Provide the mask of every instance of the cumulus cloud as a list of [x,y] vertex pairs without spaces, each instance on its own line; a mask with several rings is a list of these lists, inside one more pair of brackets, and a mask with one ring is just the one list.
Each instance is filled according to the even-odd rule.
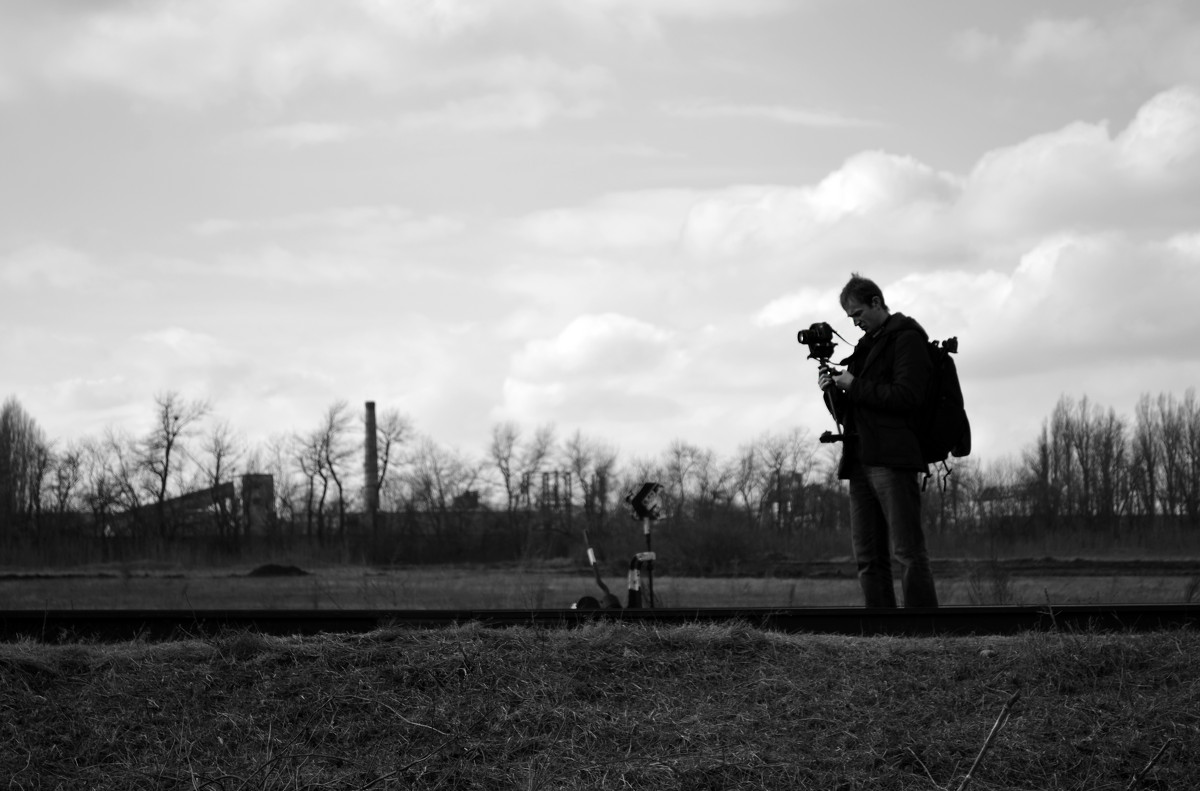
[[1106,121],[1076,123],[985,154],[965,176],[938,171],[912,158],[876,151],[858,153],[814,186],[767,185],[734,187],[696,195],[683,222],[681,245],[695,255],[736,257],[765,252],[782,253],[832,264],[847,264],[876,257],[881,264],[964,261],[982,249],[1008,243],[1027,246],[1058,230],[1106,227],[1153,228],[1188,220],[1200,189],[1200,91],[1181,85],[1149,99],[1124,129],[1113,135]]
[[801,323],[805,317],[823,316],[838,304],[840,291],[833,289],[818,289],[806,287],[781,297],[774,299],[757,312],[753,322],[760,327],[772,328],[784,325]]
[[1191,214],[1188,203],[1199,198],[1196,175],[1200,174],[1200,91],[1182,85],[1154,97],[1143,105],[1129,125],[1114,137],[1105,122],[1076,122],[1055,132],[1036,136],[1016,145],[986,154],[968,176],[962,208],[965,221],[977,228],[1004,233],[1042,233],[1058,227],[1093,227],[1115,221],[1124,226],[1159,225],[1166,218],[1177,220]]
[[578,316],[552,338],[531,340],[513,357],[510,374],[503,384],[504,400],[497,414],[538,422],[561,415],[629,413],[643,418],[651,414],[669,414],[674,400],[667,396],[662,383],[675,377],[685,361],[673,334],[648,322],[615,313]]
[[[1090,393],[1096,401],[1122,409],[1145,390],[1183,387],[1200,354],[1191,339],[1200,333],[1200,317],[1188,305],[1200,288],[1200,232],[1190,207],[1197,204],[1200,116],[1197,91],[1183,85],[1149,98],[1125,126],[1112,132],[1106,122],[1082,121],[988,153],[963,175],[938,171],[911,157],[864,151],[813,185],[766,185],[674,193],[670,202],[621,193],[589,206],[539,214],[523,226],[531,239],[584,255],[589,231],[631,260],[650,250],[674,261],[727,259],[737,266],[681,270],[649,258],[641,279],[645,291],[678,295],[669,304],[670,345],[656,346],[663,336],[648,333],[645,348],[668,348],[687,365],[661,366],[648,381],[697,412],[707,406],[732,426],[739,411],[730,383],[749,382],[771,405],[754,413],[822,419],[797,392],[803,376],[779,370],[785,354],[799,359],[794,330],[827,319],[852,342],[859,336],[837,308],[837,293],[852,269],[879,280],[894,308],[916,316],[936,338],[959,336],[963,351],[960,362],[980,424],[980,447],[1011,447],[1014,432],[1034,431],[1038,417],[1004,428],[996,423],[1018,403],[1048,410],[1060,393]],[[569,406],[611,385],[567,361],[591,359],[577,339],[591,336],[586,322],[554,338],[530,344],[515,363],[506,390],[509,406],[524,404],[529,416],[543,408],[570,415]],[[1131,361],[1150,354],[1169,370],[1152,382],[1120,373]],[[707,306],[721,303],[719,343],[695,329]],[[761,299],[738,319],[739,299],[749,293]],[[637,233],[643,215],[653,216],[653,233]],[[665,245],[678,226],[681,244]]]
[[825,258],[839,250],[881,249],[895,256],[919,246],[925,254],[947,235],[952,219],[947,212],[961,188],[958,178],[939,172],[911,158],[873,151],[852,156],[843,166],[812,187],[747,186],[725,190],[697,202],[689,212],[684,231],[684,246],[697,255],[739,256],[758,251],[784,251],[811,258]]
[[513,371],[520,376],[543,379],[575,375],[585,372],[606,376],[633,375],[655,369],[669,361],[671,350],[669,333],[649,323],[615,313],[599,315],[585,315],[573,320],[553,339],[532,341],[515,357]]

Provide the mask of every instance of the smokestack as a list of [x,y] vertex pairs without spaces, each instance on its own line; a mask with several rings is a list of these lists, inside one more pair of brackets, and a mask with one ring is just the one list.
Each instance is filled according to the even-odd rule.
[[366,401],[365,406],[365,461],[364,465],[365,487],[365,502],[368,527],[372,532],[375,528],[379,502],[378,479],[378,455],[375,405],[374,401]]

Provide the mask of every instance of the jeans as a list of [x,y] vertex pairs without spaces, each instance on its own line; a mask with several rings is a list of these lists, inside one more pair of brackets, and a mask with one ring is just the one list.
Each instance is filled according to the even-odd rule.
[[851,471],[849,482],[851,531],[860,584],[864,594],[866,607],[897,607],[893,583],[891,546],[894,542],[895,555],[902,568],[901,587],[904,607],[938,607],[938,602],[921,523],[921,497],[917,472],[859,464]]

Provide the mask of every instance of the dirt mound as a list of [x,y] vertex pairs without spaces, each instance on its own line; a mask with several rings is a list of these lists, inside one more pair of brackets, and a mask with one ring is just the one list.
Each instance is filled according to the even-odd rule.
[[254,577],[273,577],[296,576],[307,576],[307,572],[293,565],[266,564],[258,567],[249,572],[247,576]]

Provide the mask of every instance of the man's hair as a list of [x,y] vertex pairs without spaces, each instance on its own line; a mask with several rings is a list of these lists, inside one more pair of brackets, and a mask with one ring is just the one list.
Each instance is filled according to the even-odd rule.
[[840,303],[844,309],[852,299],[863,305],[870,305],[874,297],[878,297],[883,308],[888,309],[882,291],[875,282],[856,273],[852,273],[851,277],[842,290],[840,297]]

